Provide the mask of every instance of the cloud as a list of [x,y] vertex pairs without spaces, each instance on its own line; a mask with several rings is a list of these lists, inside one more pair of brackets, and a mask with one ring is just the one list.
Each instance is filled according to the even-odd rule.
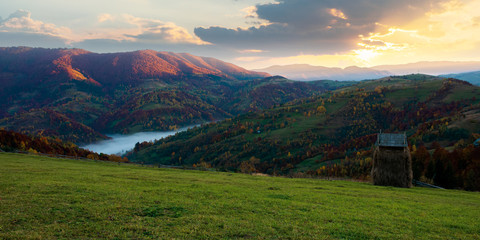
[[110,14],[104,13],[106,14],[102,14],[98,16],[98,22],[101,23],[108,21],[113,21],[114,19],[114,17]]
[[260,20],[266,22],[264,25],[247,28],[227,28],[219,26],[205,27],[199,27],[194,30],[195,34],[203,40],[215,44],[222,45],[238,49],[254,48],[269,51],[269,55],[280,49],[285,54],[298,54],[306,52],[312,54],[331,54],[345,52],[358,48],[357,42],[361,41],[358,35],[366,35],[375,31],[379,22],[388,25],[404,24],[424,15],[433,9],[441,8],[444,1],[430,0],[364,0],[360,1],[342,0],[329,1],[307,0],[278,0],[277,2],[268,4],[261,4],[247,10],[249,19],[256,17]]
[[98,16],[98,22],[96,31],[94,33],[90,33],[86,39],[112,39],[120,41],[130,41],[142,43],[175,44],[208,44],[197,37],[189,33],[186,29],[171,22],[166,22],[155,19],[142,18],[127,14],[113,15],[105,13]]
[[215,44],[230,47],[236,49],[246,49],[253,48],[267,52],[271,55],[279,54],[280,55],[295,55],[302,52],[319,53],[332,53],[355,47],[356,43],[351,39],[357,37],[362,31],[345,27],[338,27],[334,29],[328,28],[319,29],[313,32],[303,31],[299,31],[293,27],[286,25],[274,23],[267,26],[253,27],[246,29],[239,28],[235,29],[229,29],[220,27],[200,28],[195,28],[195,34],[205,41]]
[[[97,16],[93,26],[88,27],[87,30],[77,30],[74,34],[69,28],[63,27],[33,19],[30,12],[25,10],[17,10],[7,18],[0,21],[0,33],[2,37],[0,43],[5,46],[16,46],[20,45],[51,47],[59,47],[85,45],[92,45],[92,43],[98,43],[101,45],[107,42],[114,43],[114,46],[125,45],[125,48],[134,49],[137,44],[137,49],[143,46],[149,46],[157,48],[169,45],[207,45],[208,43],[203,41],[196,36],[189,33],[186,29],[171,22],[166,22],[155,19],[142,18],[127,14],[123,14],[113,15],[108,13],[104,13]],[[90,42],[84,45],[83,42]],[[111,49],[107,44],[106,48]]]
[[381,24],[377,24],[376,32],[362,37],[361,49],[355,50],[359,55],[369,59],[371,64],[380,64],[402,62],[422,61],[448,60],[461,61],[477,60],[480,53],[480,24],[475,23],[480,20],[478,13],[480,6],[480,1],[456,1],[446,2],[440,5],[440,7],[428,12],[423,16],[414,19],[410,22],[398,27],[394,27]]
[[471,19],[472,23],[472,26],[476,27],[480,26],[480,16],[476,16]]
[[348,19],[346,15],[340,10],[333,8],[329,10],[330,14],[335,17],[345,20],[347,20]]
[[243,50],[239,50],[236,52],[243,53],[260,53],[264,52],[263,50],[255,49],[247,49]]
[[[61,39],[65,39],[66,42],[66,36],[70,34],[71,30],[65,27],[58,27],[55,25],[50,23],[46,23],[41,21],[32,19],[30,11],[22,10],[17,10],[4,20],[0,20],[0,32],[4,33],[4,36],[8,35],[7,33],[17,33],[17,36],[21,35],[24,36],[30,35],[32,36],[36,34],[41,35],[47,35],[42,38],[44,39],[50,38]],[[12,37],[16,35],[15,34],[11,34],[8,36]],[[24,35],[20,34],[24,32]]]
[[174,43],[206,44],[208,44],[195,36],[190,34],[185,28],[178,26],[174,23],[170,22],[164,22],[159,20],[139,18],[131,16],[128,16],[128,20],[130,24],[137,25],[141,33],[134,35],[126,35],[129,37],[133,38],[138,41],[153,42],[158,41]]
[[57,27],[56,25],[49,23],[45,23],[41,21],[35,20],[31,18],[31,14],[29,11],[21,10],[17,10],[16,12],[12,13],[9,17],[4,20],[0,21],[0,31],[5,32],[15,32],[34,33],[45,34],[55,36],[63,36],[71,32],[69,28],[63,27]]
[[67,36],[71,33],[71,29],[64,27],[57,27],[56,25],[32,19],[30,11],[22,10],[18,10],[5,19],[0,19],[0,44],[3,46],[15,46],[22,45],[40,47],[65,47],[69,41]]

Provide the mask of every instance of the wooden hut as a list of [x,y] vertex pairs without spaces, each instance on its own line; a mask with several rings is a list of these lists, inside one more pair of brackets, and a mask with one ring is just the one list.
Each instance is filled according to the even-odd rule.
[[371,174],[373,182],[373,184],[377,185],[401,187],[412,187],[412,180],[413,176],[411,155],[408,148],[407,139],[405,134],[379,133],[377,139],[373,159],[373,165]]

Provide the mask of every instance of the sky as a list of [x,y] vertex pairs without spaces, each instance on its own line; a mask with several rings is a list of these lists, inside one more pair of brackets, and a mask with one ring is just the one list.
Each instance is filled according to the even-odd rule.
[[354,65],[364,67],[387,64],[398,64],[422,61],[480,61],[480,0],[174,0],[41,0],[0,0],[0,47],[23,46],[57,48],[80,48],[95,52],[119,52],[152,49],[158,51],[187,52],[195,55],[213,57],[250,69],[258,69],[273,65],[304,64],[332,67],[345,67]]

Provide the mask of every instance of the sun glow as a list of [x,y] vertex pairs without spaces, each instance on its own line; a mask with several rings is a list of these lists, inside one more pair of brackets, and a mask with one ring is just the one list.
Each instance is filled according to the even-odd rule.
[[380,53],[374,49],[360,49],[358,50],[353,50],[354,53],[356,58],[360,59],[363,62],[368,65],[372,59],[382,54]]
[[[397,28],[390,28],[384,33],[376,32],[378,33],[370,33],[369,36],[359,36],[362,42],[359,42],[357,45],[361,48],[352,51],[356,58],[360,60],[363,64],[367,65],[371,65],[373,60],[382,55],[389,53],[396,52],[400,52],[406,50],[412,46],[407,42],[399,43],[394,41],[400,38],[409,38],[413,36],[417,36],[417,30],[408,30]],[[376,24],[381,27],[387,27],[380,24]]]

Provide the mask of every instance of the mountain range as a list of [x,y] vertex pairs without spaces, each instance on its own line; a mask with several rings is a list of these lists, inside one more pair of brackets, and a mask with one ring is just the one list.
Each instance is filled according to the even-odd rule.
[[[157,78],[161,79],[178,78],[185,76],[197,76],[206,75],[234,79],[251,79],[271,76],[265,73],[249,71],[235,65],[212,58],[195,56],[185,53],[159,52],[148,50],[120,53],[111,53],[99,54],[80,49],[50,49],[20,47],[16,48],[0,48],[0,61],[2,74],[21,74],[22,76],[15,75],[26,80],[36,81],[39,77],[44,80],[60,78],[87,82],[95,85],[108,86],[128,82],[134,82],[142,79]],[[8,83],[8,78],[2,77],[3,83]]]
[[[54,49],[19,47],[0,48],[0,119],[0,128],[31,134],[56,137],[79,144],[89,143],[108,138],[107,134],[120,133],[124,134],[145,131],[161,131],[233,117],[237,115],[269,108],[294,100],[315,96],[330,90],[353,85],[359,83],[354,81],[294,81],[278,76],[270,76],[278,71],[291,72],[302,72],[306,78],[314,78],[319,71],[324,79],[334,75],[342,80],[351,79],[353,75],[359,78],[377,78],[383,75],[389,75],[391,67],[381,67],[388,70],[374,70],[366,68],[350,67],[345,69],[316,67],[307,65],[279,66],[268,69],[270,73],[258,71],[250,71],[232,64],[212,58],[195,56],[186,53],[159,52],[148,50],[131,52],[99,54],[80,49]],[[461,70],[476,66],[474,63],[467,63]],[[407,64],[400,69],[412,66]],[[429,63],[424,66],[433,66]]]
[[271,74],[283,76],[290,79],[302,81],[307,81],[325,79],[344,81],[345,80],[355,80],[376,79],[388,76],[397,75],[401,75],[421,73],[431,75],[437,75],[468,72],[480,70],[480,62],[473,61],[469,62],[440,61],[436,62],[419,62],[406,64],[392,65],[381,65],[368,68],[364,67],[351,66],[344,68],[332,68],[320,66],[314,66],[306,64],[278,65],[256,70],[255,71],[267,72]]
[[314,66],[306,64],[295,64],[291,65],[287,65],[283,66],[277,65],[257,70],[255,71],[262,71],[270,73],[275,75],[279,75],[284,76],[289,79],[306,81],[326,79],[336,80],[343,81],[350,80],[354,80],[375,79],[391,75],[391,73],[387,71],[374,70],[369,68],[362,68],[354,66],[349,67],[345,68],[333,68],[318,66]]
[[395,75],[417,74],[416,73],[432,75],[439,75],[457,73],[467,72],[480,70],[480,61],[422,61],[420,62],[410,63],[406,64],[390,65],[382,65],[371,67],[371,69],[383,71],[388,71]]
[[0,48],[0,99],[0,127],[25,133],[57,137],[77,143],[88,143],[101,139],[106,139],[108,133],[130,133],[144,131],[169,130],[184,126],[223,119],[238,114],[265,108],[296,99],[311,96],[323,91],[335,88],[336,82],[303,83],[288,80],[282,77],[272,77],[267,73],[251,71],[213,58],[199,57],[184,53],[159,52],[148,50],[131,52],[98,54],[80,49],[53,49],[17,47],[13,48]]
[[[302,176],[323,176],[367,178],[371,167],[371,149],[378,131],[405,132],[411,145],[416,176],[449,188],[480,189],[480,182],[474,182],[479,176],[477,156],[479,151],[473,149],[473,141],[480,137],[480,88],[458,79],[420,74],[398,75],[363,81],[296,81],[262,72],[250,71],[223,61],[181,53],[159,52],[149,50],[132,52],[99,54],[79,49],[50,49],[18,47],[14,48],[0,48],[0,129],[9,143],[1,148],[34,152],[55,150],[57,145],[48,143],[52,141],[71,148],[53,152],[59,153],[67,151],[74,155],[82,151],[70,143],[62,143],[59,139],[81,144],[108,138],[108,134],[171,130],[190,125],[203,125],[154,142],[137,143],[127,156],[129,161],[142,163],[187,166],[246,172],[257,172],[275,175]],[[314,75],[317,70],[331,71],[338,76],[356,74],[364,77],[370,74],[387,74],[386,70],[375,70],[353,67],[342,69],[333,69],[296,65],[293,70],[301,68],[305,73]],[[84,152],[88,158],[125,161],[121,158]],[[475,77],[478,72],[451,76]],[[431,161],[427,158],[429,148],[433,152]],[[444,147],[456,150],[450,154]],[[18,135],[12,131],[30,135]]]

